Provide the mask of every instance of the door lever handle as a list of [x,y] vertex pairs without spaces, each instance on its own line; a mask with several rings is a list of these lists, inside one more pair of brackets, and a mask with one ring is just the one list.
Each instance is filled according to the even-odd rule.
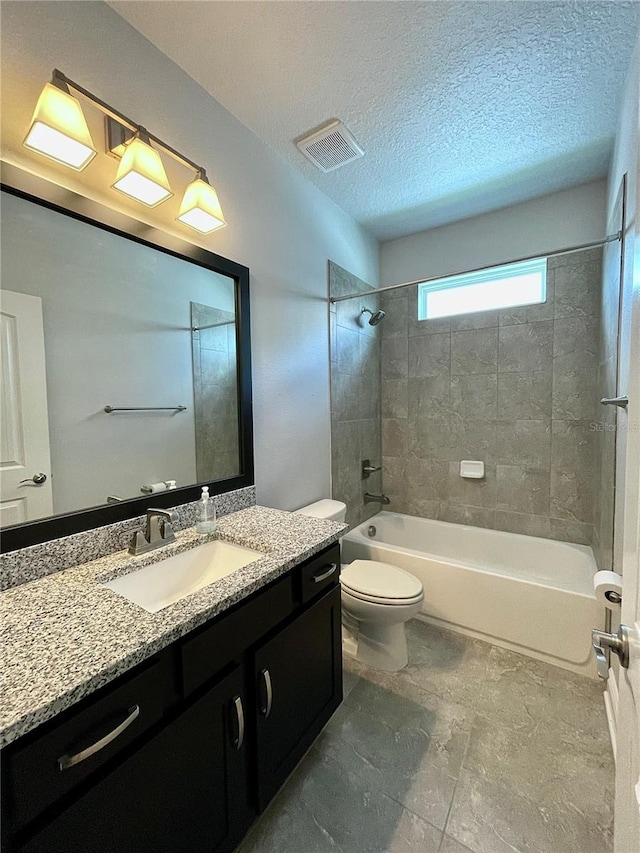
[[19,481],[19,484],[31,483],[37,485],[41,485],[47,481],[47,475],[42,472],[33,475],[32,477]]
[[624,668],[628,668],[629,664],[629,628],[621,624],[616,634],[594,629],[592,631],[592,640],[593,646],[596,656],[597,668],[599,677],[604,679],[608,678],[608,673],[607,650],[618,655],[620,661],[620,665]]

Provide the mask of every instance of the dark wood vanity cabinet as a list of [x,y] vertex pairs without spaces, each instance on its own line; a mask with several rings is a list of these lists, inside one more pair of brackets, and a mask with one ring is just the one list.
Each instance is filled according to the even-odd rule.
[[342,690],[340,590],[336,587],[255,651],[254,666],[257,698],[258,802],[260,810],[264,809],[334,712]]
[[[339,551],[337,544],[296,568],[217,619],[190,634],[3,751],[3,849],[8,853],[223,853],[234,849],[322,729],[342,699]],[[104,748],[63,770],[59,760],[82,755],[115,731],[120,732]]]

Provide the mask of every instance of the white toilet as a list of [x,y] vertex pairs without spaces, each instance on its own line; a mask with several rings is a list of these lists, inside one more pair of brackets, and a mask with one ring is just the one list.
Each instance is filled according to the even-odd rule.
[[[419,612],[424,598],[422,583],[408,572],[393,565],[369,560],[355,560],[351,564],[343,565],[341,573],[342,600],[343,642],[344,653],[375,669],[395,672],[406,666],[408,658],[405,627],[404,623]],[[343,502],[324,499],[297,510],[302,514],[312,517],[345,522],[346,506]]]

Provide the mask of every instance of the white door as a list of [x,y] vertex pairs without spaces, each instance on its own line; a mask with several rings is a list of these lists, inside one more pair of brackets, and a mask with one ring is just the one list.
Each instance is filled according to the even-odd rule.
[[42,304],[42,300],[38,297],[3,290],[1,294],[0,312],[1,332],[0,359],[0,521],[1,527],[53,515],[53,507],[50,468],[50,456]]
[[[629,630],[629,668],[620,668],[616,760],[615,827],[615,853],[638,853],[640,849],[640,230],[636,215],[635,233],[628,236],[633,242],[633,248],[627,257],[630,269],[625,273],[625,285],[631,289],[627,318],[622,336],[630,335],[622,345],[627,354],[624,360],[623,380],[627,383],[629,401],[626,416],[618,419],[626,425],[624,448],[624,473],[618,498],[622,508],[623,518],[620,539],[621,548],[618,561],[623,575],[623,595],[621,621]],[[640,206],[636,203],[635,210],[640,210]]]

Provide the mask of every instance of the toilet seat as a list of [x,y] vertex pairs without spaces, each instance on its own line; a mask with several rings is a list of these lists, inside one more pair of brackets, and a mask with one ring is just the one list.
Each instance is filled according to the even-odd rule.
[[408,605],[421,601],[424,595],[421,582],[408,572],[390,564],[369,560],[356,560],[343,567],[340,580],[344,591],[355,598],[374,603],[388,605]]

